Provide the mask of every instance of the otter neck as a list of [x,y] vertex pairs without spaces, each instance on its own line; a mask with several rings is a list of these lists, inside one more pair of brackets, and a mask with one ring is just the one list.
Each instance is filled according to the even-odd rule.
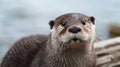
[[51,37],[48,42],[50,45],[48,45],[48,47],[50,51],[54,51],[58,53],[63,53],[68,52],[72,53],[70,52],[77,53],[78,51],[79,55],[81,53],[85,54],[91,52],[93,49],[93,42],[92,41],[88,42],[84,42],[74,43],[63,43],[63,42],[59,40],[60,39],[56,37],[55,39],[55,37]]
[[[84,46],[76,48],[77,47],[73,48],[69,48],[68,46],[65,46],[69,44],[65,44],[63,43],[58,41],[57,39],[52,41],[52,39],[49,39],[48,43],[50,44],[48,46],[47,44],[47,49],[48,53],[46,54],[48,54],[47,59],[48,63],[47,64],[51,67],[93,67],[92,64],[93,63],[95,63],[94,60],[91,60],[96,56],[93,55],[92,48],[90,49],[92,50],[88,50],[89,48],[88,44],[87,46]],[[89,66],[86,66],[87,65]]]

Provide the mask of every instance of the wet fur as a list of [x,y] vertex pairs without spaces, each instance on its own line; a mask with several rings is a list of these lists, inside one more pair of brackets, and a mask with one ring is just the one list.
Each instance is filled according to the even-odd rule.
[[[93,46],[94,36],[94,31],[90,31],[93,32],[90,36],[93,37],[90,40],[86,41],[78,41],[76,44],[75,42],[67,43],[61,41],[60,36],[66,34],[66,31],[64,31],[60,34],[63,28],[59,25],[61,20],[59,19],[63,19],[62,20],[68,17],[72,17],[68,15],[62,16],[56,20],[57,24],[55,26],[54,21],[51,21],[50,26],[51,30],[51,34],[49,36],[41,35],[31,36],[23,38],[17,42],[15,44],[8,52],[5,57],[4,57],[0,67],[96,67],[96,57]],[[79,15],[81,16],[83,16],[79,18],[85,21],[87,20],[84,20],[90,18],[84,15]],[[94,17],[90,17],[92,23],[94,21]],[[76,16],[78,15],[74,14],[72,15]],[[73,19],[74,18],[70,18],[69,20]],[[65,27],[67,28],[66,30],[70,27]],[[72,25],[72,24],[73,23],[69,24]]]
[[[16,44],[12,47],[11,48],[7,53],[5,57],[4,57],[0,67],[30,67],[30,65],[35,57],[37,53],[44,50],[46,46],[46,44],[45,44],[47,40],[47,36],[43,35],[37,35],[35,36],[31,36],[22,38],[22,39],[15,43]],[[40,53],[43,54],[43,52]]]

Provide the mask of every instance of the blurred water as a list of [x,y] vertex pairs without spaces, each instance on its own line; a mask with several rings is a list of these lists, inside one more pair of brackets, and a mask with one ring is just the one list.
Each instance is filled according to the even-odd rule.
[[49,27],[48,22],[53,19],[53,20],[58,16],[67,13],[77,12],[78,13],[83,13],[90,16],[95,16],[96,18],[96,30],[99,36],[103,37],[103,38],[107,39],[108,37],[107,25],[111,22],[118,22],[119,24],[120,20],[119,18],[120,16],[120,0],[0,0],[0,60],[1,60],[3,56],[4,56],[6,52],[15,41],[24,36],[26,36],[34,34],[48,34],[49,32]]

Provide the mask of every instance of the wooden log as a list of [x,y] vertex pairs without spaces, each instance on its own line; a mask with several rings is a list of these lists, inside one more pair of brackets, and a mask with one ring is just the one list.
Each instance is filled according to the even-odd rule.
[[101,57],[97,59],[97,65],[100,66],[104,64],[107,64],[111,62],[112,60],[112,56],[110,55],[102,57]]
[[113,63],[108,66],[110,67],[120,67],[120,60],[119,62]]
[[111,67],[109,66],[113,67],[117,67],[118,66],[119,67],[120,64],[116,64],[119,62],[120,62],[120,37],[115,38],[111,39],[98,42],[94,44],[95,50],[96,48],[96,53],[98,57],[97,59],[97,63],[98,67]]
[[100,48],[104,48],[104,47],[116,44],[120,43],[120,37],[116,37],[116,38],[111,39],[98,42],[97,41],[94,45],[94,48],[98,48],[96,49]]
[[120,51],[117,51],[117,52],[107,55],[99,57],[98,56],[97,63],[97,64],[99,67],[103,65],[109,66],[111,63],[115,63],[120,61]]
[[108,47],[110,48],[105,48],[105,47],[101,50],[97,51],[99,50],[97,50],[96,54],[101,54],[102,53],[107,54],[112,53],[116,51],[120,51],[120,43],[119,45]]

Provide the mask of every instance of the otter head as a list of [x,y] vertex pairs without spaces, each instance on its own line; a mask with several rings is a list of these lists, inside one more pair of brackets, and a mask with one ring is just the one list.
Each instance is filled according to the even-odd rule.
[[51,30],[51,37],[53,41],[58,41],[62,43],[70,43],[74,42],[74,44],[79,42],[83,43],[81,42],[90,42],[94,40],[95,34],[95,25],[94,21],[95,21],[94,17],[90,16],[91,17],[78,13],[69,13],[71,14],[67,14],[60,16],[54,20],[50,21],[49,23]]

